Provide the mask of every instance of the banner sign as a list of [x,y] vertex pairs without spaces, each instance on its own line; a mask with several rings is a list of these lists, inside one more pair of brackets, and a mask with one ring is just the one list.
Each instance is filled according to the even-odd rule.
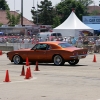
[[83,16],[82,19],[83,23],[88,24],[100,24],[100,16]]

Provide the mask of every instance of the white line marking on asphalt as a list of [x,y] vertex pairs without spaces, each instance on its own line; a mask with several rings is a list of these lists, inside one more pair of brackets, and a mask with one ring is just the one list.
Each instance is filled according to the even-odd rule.
[[37,79],[35,76],[34,78],[28,79],[22,80],[24,81],[19,81],[7,82],[0,83],[0,85],[4,84],[13,83],[18,83],[23,82],[27,82]]

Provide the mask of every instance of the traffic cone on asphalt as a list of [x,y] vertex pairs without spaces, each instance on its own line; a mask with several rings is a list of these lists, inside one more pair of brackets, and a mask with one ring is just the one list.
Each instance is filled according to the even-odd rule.
[[7,71],[6,69],[6,74],[4,82],[10,82],[9,75],[8,69]]
[[26,72],[25,79],[29,79],[30,78],[29,75],[29,68],[27,68]]
[[25,76],[24,64],[22,67],[21,75],[19,76]]
[[2,55],[2,51],[0,49],[0,55]]
[[26,61],[26,66],[29,66],[29,61],[27,56]]
[[30,65],[28,69],[29,69],[29,77],[32,77],[31,72],[31,70]]
[[40,71],[38,67],[38,62],[36,60],[36,66],[34,71]]
[[96,55],[94,55],[93,62],[97,62],[96,59]]

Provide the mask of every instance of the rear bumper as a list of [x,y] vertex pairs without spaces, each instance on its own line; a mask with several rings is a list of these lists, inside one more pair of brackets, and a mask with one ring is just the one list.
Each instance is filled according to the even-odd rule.
[[86,57],[88,55],[86,54],[84,55],[80,55],[70,56],[70,58],[75,59],[81,59]]

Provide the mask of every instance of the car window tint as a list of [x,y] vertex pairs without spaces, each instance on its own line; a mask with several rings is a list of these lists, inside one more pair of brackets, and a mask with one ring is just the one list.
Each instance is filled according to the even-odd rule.
[[57,33],[57,36],[62,36],[61,33]]
[[32,50],[36,49],[37,50],[50,50],[51,49],[50,45],[46,44],[36,44],[32,49]]
[[52,33],[51,36],[56,36],[56,33]]
[[68,43],[59,43],[58,45],[62,47],[62,48],[71,47],[72,47],[72,45]]
[[30,50],[32,50],[36,49],[38,44],[37,44]]
[[47,46],[46,50],[50,50],[51,48],[51,46],[47,44]]

